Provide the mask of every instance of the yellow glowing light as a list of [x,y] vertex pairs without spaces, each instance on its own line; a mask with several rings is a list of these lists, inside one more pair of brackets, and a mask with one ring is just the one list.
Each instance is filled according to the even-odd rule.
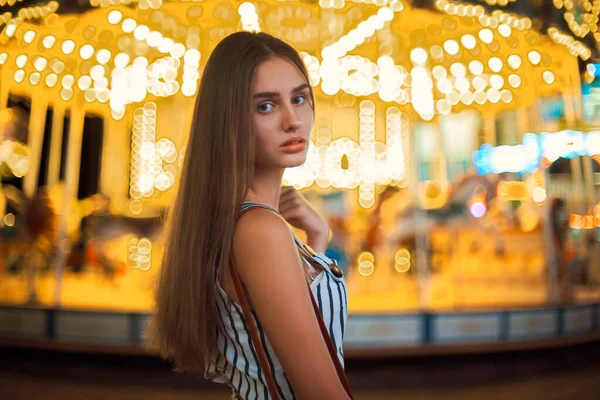
[[482,62],[478,60],[473,60],[469,62],[469,71],[474,75],[480,75],[483,73],[484,67]]
[[486,87],[487,83],[485,79],[480,76],[476,76],[472,81],[472,85],[478,92],[483,90]]
[[547,70],[543,72],[542,77],[543,79],[546,84],[550,84],[554,83],[555,79],[555,74],[551,71]]
[[459,51],[459,47],[458,43],[454,40],[451,39],[444,42],[443,46],[445,51],[449,54],[452,55],[456,55]]
[[25,75],[25,71],[21,69],[17,69],[19,70],[16,70],[13,76],[15,82],[20,83],[24,80]]
[[36,32],[32,30],[28,30],[23,36],[23,40],[27,43],[29,44],[33,42],[36,36]]
[[9,213],[5,215],[3,220],[5,226],[13,227],[15,224],[15,218],[14,214],[10,213]]
[[395,267],[398,272],[403,273],[407,272],[411,266],[411,255],[408,250],[403,248],[397,251],[395,255]]
[[530,51],[529,51],[527,56],[529,61],[532,65],[537,65],[539,64],[541,60],[541,56],[539,52],[534,50]]
[[504,83],[504,80],[502,76],[495,74],[490,77],[490,86],[495,89],[499,90],[503,87]]
[[434,59],[438,59],[439,60],[443,58],[443,52],[444,52],[442,47],[438,45],[435,45],[430,48],[430,53]]
[[473,49],[476,45],[476,37],[471,34],[466,34],[461,37],[461,42],[464,48],[469,49],[469,50]]
[[494,37],[493,33],[490,29],[486,28],[484,28],[479,31],[479,37],[482,42],[488,44],[492,42]]
[[125,18],[127,19],[123,20],[121,27],[124,32],[126,33],[130,33],[134,31],[137,25],[137,23],[134,19],[130,18]]
[[28,57],[24,54],[18,55],[15,61],[18,68],[24,68],[27,63],[28,59]]
[[84,45],[80,47],[79,53],[80,57],[84,60],[87,60],[91,58],[94,52],[94,48],[92,45],[88,44],[84,44]]
[[52,88],[52,87],[56,86],[56,85],[58,81],[58,77],[55,73],[51,73],[47,75],[46,74],[45,82],[48,87]]
[[0,53],[0,65],[1,65],[5,64],[8,58],[8,54],[6,53]]
[[109,50],[105,49],[101,49],[97,52],[96,57],[97,61],[101,64],[107,64],[111,57],[111,53]]
[[51,49],[54,45],[56,42],[56,38],[52,35],[47,35],[42,39],[42,43],[45,49]]
[[118,24],[121,20],[123,15],[122,14],[121,12],[117,10],[112,10],[114,11],[109,12],[107,19],[110,24],[114,25]]
[[493,56],[488,61],[488,67],[489,67],[491,71],[498,73],[502,69],[503,65],[502,61],[499,57]]
[[511,69],[515,70],[519,69],[522,64],[522,60],[520,56],[515,54],[512,54],[508,56],[507,61],[508,64]]
[[84,75],[78,78],[78,88],[83,91],[87,90],[91,85],[91,80],[90,76]]
[[544,189],[540,187],[536,187],[532,192],[532,196],[534,201],[537,203],[542,203],[547,199],[547,195],[545,190]]
[[502,89],[500,93],[500,98],[503,103],[508,104],[512,101],[513,101],[513,94],[510,90],[506,89]]
[[61,48],[62,52],[66,55],[69,55],[74,51],[75,47],[75,42],[72,40],[66,40],[62,42]]
[[73,75],[68,74],[64,76],[63,77],[61,81],[62,86],[66,88],[71,88],[73,85],[75,80]]
[[71,99],[73,95],[73,90],[69,87],[64,87],[60,92],[60,96],[63,100],[67,101]]
[[450,67],[450,71],[453,76],[457,78],[464,77],[466,74],[466,70],[465,66],[461,63],[457,62],[458,63],[453,63]]
[[41,78],[41,74],[38,72],[34,72],[30,74],[29,80],[32,85],[36,85],[40,82]]
[[422,65],[426,63],[428,58],[427,52],[422,48],[416,48],[411,51],[411,52],[410,56],[413,63],[418,65]]
[[498,27],[498,31],[501,36],[505,37],[505,38],[510,36],[512,32],[512,30],[510,26],[506,24],[500,24]]
[[508,82],[511,87],[516,88],[520,87],[522,83],[522,78],[517,74],[510,74],[508,78]]

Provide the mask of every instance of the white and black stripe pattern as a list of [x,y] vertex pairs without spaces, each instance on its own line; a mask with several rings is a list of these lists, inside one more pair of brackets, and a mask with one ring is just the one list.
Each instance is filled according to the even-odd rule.
[[[214,382],[228,384],[243,400],[264,400],[271,399],[267,389],[265,377],[259,362],[255,347],[250,338],[246,320],[243,314],[241,306],[231,301],[216,279],[217,289],[217,307],[221,320],[221,326],[216,329],[218,348],[213,359],[207,366],[205,378]],[[347,290],[344,279],[336,277],[328,267],[334,262],[322,253],[319,253],[312,258],[325,268],[319,273],[310,286],[339,357],[342,367],[344,364],[342,345],[348,312]],[[252,311],[262,345],[265,351],[270,369],[273,373],[279,394],[282,399],[296,399],[296,396],[286,375],[273,350],[256,314]],[[242,211],[251,207],[260,206],[277,213],[274,209],[268,206],[256,203],[245,202],[242,207]],[[298,245],[302,245],[295,235],[293,236]]]

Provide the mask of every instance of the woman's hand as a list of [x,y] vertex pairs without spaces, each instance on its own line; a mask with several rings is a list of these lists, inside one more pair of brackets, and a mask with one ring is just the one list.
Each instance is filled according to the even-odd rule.
[[310,205],[303,196],[292,187],[283,187],[280,194],[279,211],[285,220],[293,226],[304,231],[307,235],[307,244],[318,252],[325,252],[329,237],[329,227],[325,221]]

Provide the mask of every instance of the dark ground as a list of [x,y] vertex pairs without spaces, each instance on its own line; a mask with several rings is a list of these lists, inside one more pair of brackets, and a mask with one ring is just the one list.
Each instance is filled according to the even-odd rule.
[[[357,399],[405,399],[409,400],[474,399],[548,400],[561,399],[585,400],[600,399],[600,342],[560,349],[489,355],[367,360],[347,360],[347,373]],[[156,358],[72,353],[26,349],[0,348],[0,400],[69,400],[73,399],[98,400],[228,400],[230,392],[227,388],[204,381],[200,375],[170,373],[169,365]]]

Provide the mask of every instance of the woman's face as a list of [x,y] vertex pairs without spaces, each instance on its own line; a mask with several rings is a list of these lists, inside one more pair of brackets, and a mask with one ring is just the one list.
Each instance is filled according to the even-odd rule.
[[256,138],[256,166],[264,168],[284,168],[298,166],[305,162],[310,138],[310,134],[314,118],[310,95],[311,88],[294,64],[284,58],[274,57],[260,64],[255,73],[252,88],[253,113],[252,117]]

